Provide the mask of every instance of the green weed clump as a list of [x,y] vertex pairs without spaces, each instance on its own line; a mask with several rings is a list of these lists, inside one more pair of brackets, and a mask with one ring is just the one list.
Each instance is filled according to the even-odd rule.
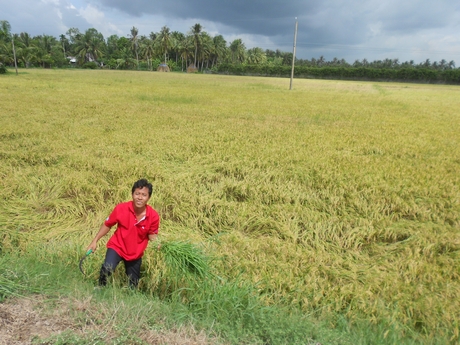
[[170,241],[162,244],[161,251],[165,265],[169,271],[169,274],[185,279],[189,279],[195,277],[203,279],[210,278],[210,271],[209,260],[201,250],[190,242],[178,241]]
[[[185,247],[170,247],[169,264],[159,251],[145,256],[141,289],[151,296],[175,296],[185,305],[201,304],[195,285],[208,279],[171,279],[176,273],[180,278],[201,267],[199,261],[192,264],[197,243],[212,260],[206,264],[226,284],[237,280],[257,289],[253,295],[266,306],[291,307],[337,328],[363,329],[365,323],[385,339],[404,339],[435,343],[439,338],[454,343],[459,340],[459,305],[450,301],[460,300],[459,242],[460,212],[460,166],[458,91],[456,87],[435,85],[382,84],[296,79],[294,90],[288,91],[286,79],[242,78],[225,76],[142,73],[119,71],[59,71],[31,70],[17,78],[0,78],[0,87],[7,95],[0,104],[0,232],[1,255],[42,245],[45,251],[58,250],[61,243],[84,249],[115,204],[130,199],[129,187],[139,178],[147,178],[155,184],[151,203],[161,214],[160,238]],[[88,260],[89,278],[95,280],[103,249]],[[71,258],[62,253],[61,261],[69,265],[78,260],[76,252]],[[223,296],[215,284],[205,288]],[[179,251],[190,245],[192,256]]]

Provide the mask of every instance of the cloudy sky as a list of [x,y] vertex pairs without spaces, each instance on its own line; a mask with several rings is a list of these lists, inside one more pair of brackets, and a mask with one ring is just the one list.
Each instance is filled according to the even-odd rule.
[[106,37],[112,35],[127,36],[133,26],[139,29],[139,34],[148,36],[152,32],[157,32],[165,25],[173,31],[188,32],[194,23],[200,23],[210,35],[222,34],[228,43],[240,37],[248,48],[255,47],[292,52],[296,17],[298,22],[297,47],[296,58],[309,59],[323,56],[327,61],[336,57],[352,63],[365,58],[370,61],[388,58],[398,59],[402,62],[412,60],[419,63],[429,59],[433,62],[443,59],[456,62],[456,66],[460,68],[460,0],[454,0],[282,0],[86,0],[0,0],[0,20],[8,20],[14,33],[27,32],[33,36],[43,34],[57,37],[73,27],[83,32],[89,28],[95,28]]

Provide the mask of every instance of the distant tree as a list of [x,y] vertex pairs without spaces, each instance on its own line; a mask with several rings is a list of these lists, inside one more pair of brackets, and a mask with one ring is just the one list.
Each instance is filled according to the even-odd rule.
[[173,37],[171,49],[172,54],[174,54],[176,65],[178,64],[178,60],[181,54],[180,55],[181,45],[182,43],[185,38],[185,35],[182,33],[178,31],[174,31],[171,33],[172,39]]
[[236,39],[230,43],[230,47],[229,48],[231,52],[232,56],[232,62],[235,63],[241,63],[245,61],[245,53],[246,49],[244,44],[241,39]]
[[202,32],[201,37],[201,48],[198,56],[201,62],[201,70],[205,69],[204,68],[204,63],[206,62],[207,63],[207,67],[209,67],[209,63],[213,49],[213,42],[211,36],[206,32]]
[[266,48],[265,53],[267,57],[267,59],[273,59],[277,56],[275,56],[275,51],[268,49],[267,50]]
[[118,56],[116,56],[118,52],[119,48],[118,46],[118,42],[120,38],[118,35],[112,35],[108,37],[106,43],[106,54],[107,58],[112,59],[110,58],[115,58]]
[[326,61],[323,55],[321,55],[319,59],[316,62],[316,63],[318,67],[322,67],[326,65]]
[[152,32],[149,34],[149,38],[153,41],[155,41],[158,35],[158,33]]
[[80,64],[91,61],[96,61],[104,55],[105,47],[105,42],[102,34],[93,28],[89,28],[83,35],[79,35],[76,42],[75,46],[75,50]]
[[138,46],[139,48],[138,39],[138,30],[137,28],[133,26],[130,31],[130,35],[129,36],[131,43],[131,47],[136,57],[137,65],[139,68]]
[[263,49],[258,47],[255,47],[247,50],[247,62],[250,64],[262,64],[266,62],[267,58]]
[[212,61],[212,66],[213,66],[218,63],[219,60],[224,58],[227,53],[227,43],[223,36],[222,35],[218,35],[212,38],[212,51],[211,55]]
[[4,41],[0,41],[0,64],[7,65],[9,65],[13,63],[13,56],[12,45],[9,43],[5,43]]
[[0,41],[7,43],[11,41],[11,26],[9,22],[5,20],[1,20],[0,23]]
[[64,58],[66,58],[67,57],[66,52],[66,45],[68,45],[68,41],[65,35],[61,34],[59,37],[60,42],[62,46],[62,49]]
[[201,24],[197,23],[191,27],[191,34],[193,37],[194,45],[195,49],[194,62],[194,66],[197,67],[197,62],[198,50],[201,44],[201,35],[203,28]]
[[119,69],[128,69],[132,68],[137,65],[137,60],[132,57],[131,50],[125,47],[124,47],[120,49],[119,53],[120,57],[116,60],[116,68]]
[[[190,58],[191,62],[195,55],[194,54],[195,47],[194,38],[191,36],[187,36],[181,41],[180,46],[180,52],[182,61],[185,61],[186,66],[190,65],[189,64],[189,60]],[[182,65],[182,70],[184,70],[183,67]]]
[[445,70],[447,67],[447,61],[444,59],[442,59],[439,63],[439,67],[441,70]]
[[33,60],[34,59],[35,51],[40,48],[36,47],[35,43],[28,33],[22,31],[18,37],[16,41],[17,42],[16,53],[18,60],[22,62],[25,67],[28,68]]
[[140,50],[141,56],[147,60],[148,66],[148,68],[151,72],[152,68],[152,64],[151,62],[155,53],[156,49],[155,45],[155,41],[154,41],[150,39],[146,39],[141,42],[140,46]]
[[75,28],[70,28],[66,33],[66,34],[69,38],[68,39],[70,45],[74,45],[80,38],[82,34],[80,33],[79,29]]
[[167,61],[167,55],[168,51],[173,45],[173,38],[171,34],[170,30],[167,26],[163,26],[157,38],[158,43],[162,53],[164,54],[164,62],[166,65]]

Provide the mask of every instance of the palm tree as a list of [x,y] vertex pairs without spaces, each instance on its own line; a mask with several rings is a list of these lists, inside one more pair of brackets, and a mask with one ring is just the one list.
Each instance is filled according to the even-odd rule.
[[5,20],[1,20],[0,23],[0,41],[7,42],[5,43],[10,42],[11,38],[11,26],[9,22]]
[[96,61],[104,55],[105,46],[105,42],[103,36],[95,29],[88,29],[83,35],[79,36],[75,45],[75,49],[80,63],[83,63],[89,61]]
[[66,55],[66,51],[65,47],[68,42],[68,41],[65,35],[61,34],[59,37],[60,41],[62,45],[62,47],[64,58],[68,57]]
[[163,26],[157,38],[160,47],[162,52],[164,53],[164,62],[166,65],[167,61],[167,53],[173,44],[173,39],[171,35],[170,30],[167,26]]
[[258,47],[250,48],[247,52],[247,60],[249,64],[262,64],[266,62],[267,58],[263,49]]
[[195,56],[194,66],[197,67],[197,63],[198,49],[201,44],[201,35],[203,27],[198,23],[196,23],[191,29],[191,34],[193,37],[194,44],[195,48]]
[[34,43],[32,39],[28,33],[24,32],[22,32],[19,36],[17,40],[17,52],[18,60],[22,60],[27,69],[30,65],[31,60],[32,60],[34,55],[34,51],[37,49],[34,45]]
[[[110,58],[116,58],[120,47],[119,47],[118,43],[120,39],[121,38],[117,35],[112,35],[107,38],[106,49],[106,56]],[[122,38],[126,39],[125,37]]]
[[223,36],[222,35],[218,35],[213,38],[213,55],[212,66],[213,66],[219,62],[217,61],[226,55],[227,51],[227,43]]
[[317,66],[320,67],[324,66],[326,63],[326,61],[323,55],[321,55],[319,59],[317,61]]
[[4,65],[8,65],[13,63],[13,53],[12,46],[11,44],[0,41],[0,64],[3,63]]
[[193,54],[194,46],[194,41],[192,36],[186,36],[188,37],[184,37],[180,44],[180,54],[182,62],[182,71],[184,70],[183,66],[183,62],[185,59],[185,63],[187,67],[189,58],[192,58]]
[[240,63],[244,62],[245,58],[245,53],[246,49],[244,44],[241,39],[236,39],[230,43],[230,50],[232,53],[232,62],[240,62]]
[[155,43],[154,41],[150,39],[146,39],[145,41],[144,39],[140,45],[140,50],[141,56],[147,59],[148,64],[148,68],[151,72],[152,68],[152,64],[151,61],[153,57],[155,54],[156,46],[155,48]]
[[137,28],[133,26],[130,31],[130,35],[129,36],[131,43],[131,47],[134,52],[135,52],[137,64],[138,68],[139,68],[138,46],[138,30]]
[[153,32],[152,31],[149,35],[149,38],[153,41],[155,41],[158,35],[157,33]]
[[174,52],[176,65],[177,65],[179,56],[180,56],[180,52],[182,43],[185,38],[185,35],[182,33],[178,31],[174,31],[171,33],[172,39],[173,37],[172,43],[171,50],[173,54]]
[[199,57],[201,61],[201,70],[203,70],[205,61],[206,61],[208,68],[208,64],[213,50],[213,43],[212,39],[207,32],[202,32],[201,37],[201,48],[199,53]]
[[121,48],[119,52],[120,54],[120,58],[116,59],[117,66],[116,67],[117,69],[121,67],[126,68],[130,68],[135,65],[136,65],[137,61],[133,59],[129,49],[125,48]]

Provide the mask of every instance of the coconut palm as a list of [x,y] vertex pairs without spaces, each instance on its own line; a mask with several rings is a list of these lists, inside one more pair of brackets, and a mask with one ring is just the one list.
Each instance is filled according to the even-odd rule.
[[263,49],[258,47],[250,48],[247,52],[247,62],[250,64],[262,64],[266,62],[267,58]]
[[195,48],[194,62],[194,66],[197,67],[197,62],[198,50],[201,44],[201,35],[203,28],[201,24],[197,23],[194,25],[193,25],[190,32],[193,37],[194,44]]
[[168,51],[173,45],[173,38],[171,34],[170,30],[167,26],[163,26],[157,38],[158,43],[161,50],[164,55],[164,62],[166,65],[167,61],[167,55]]
[[0,41],[6,42],[10,42],[11,38],[11,26],[9,22],[5,20],[1,20],[0,23]]
[[230,50],[232,54],[232,62],[235,63],[239,62],[240,63],[244,62],[245,58],[245,53],[246,49],[244,44],[241,39],[236,39],[230,43]]
[[178,63],[178,59],[180,55],[181,46],[184,39],[185,39],[185,35],[182,33],[178,31],[173,31],[171,34],[172,38],[173,38],[172,42],[171,51],[175,56],[175,60],[177,66]]
[[201,37],[201,45],[198,57],[201,61],[201,70],[203,70],[205,61],[208,65],[213,49],[213,43],[212,39],[208,33],[204,32],[202,32]]
[[152,69],[152,65],[151,61],[156,52],[155,41],[154,41],[150,39],[146,39],[141,42],[140,47],[140,53],[143,58],[147,59],[148,67],[148,68],[151,72]]
[[135,65],[137,64],[137,60],[133,58],[131,53],[129,49],[125,47],[124,47],[120,49],[119,53],[120,57],[116,60],[117,66],[116,64],[116,69],[120,69],[119,68],[123,69],[127,69],[131,68]]
[[60,42],[62,46],[62,49],[64,58],[66,58],[67,57],[66,52],[66,46],[68,43],[68,41],[65,35],[61,34],[59,37]]
[[227,52],[227,43],[223,36],[222,35],[218,35],[213,38],[212,63],[212,67],[215,64],[217,64],[219,60],[225,56]]
[[120,38],[118,35],[112,35],[107,38],[106,49],[106,55],[111,58],[116,58],[119,50],[118,42]]
[[129,36],[131,43],[131,47],[135,54],[138,68],[139,68],[139,60],[138,53],[139,41],[138,34],[138,30],[137,28],[133,26],[130,31],[130,35]]
[[13,56],[12,45],[9,43],[7,43],[0,41],[0,64],[8,65],[13,63]]
[[[194,41],[192,36],[186,36],[188,37],[184,37],[180,43],[180,54],[182,62],[183,63],[185,59],[185,64],[188,65],[189,57],[190,59],[193,57],[194,45]],[[184,70],[183,65],[182,63],[182,70]]]
[[18,37],[16,41],[17,45],[16,49],[16,53],[18,60],[21,60],[26,68],[30,66],[30,64],[33,59],[36,50],[38,49],[35,44],[33,40],[28,33],[22,32]]
[[82,63],[89,61],[96,61],[104,55],[105,46],[105,42],[102,34],[100,34],[97,30],[92,28],[87,30],[83,35],[78,36],[77,41],[75,45],[75,50],[79,59],[79,62]]

